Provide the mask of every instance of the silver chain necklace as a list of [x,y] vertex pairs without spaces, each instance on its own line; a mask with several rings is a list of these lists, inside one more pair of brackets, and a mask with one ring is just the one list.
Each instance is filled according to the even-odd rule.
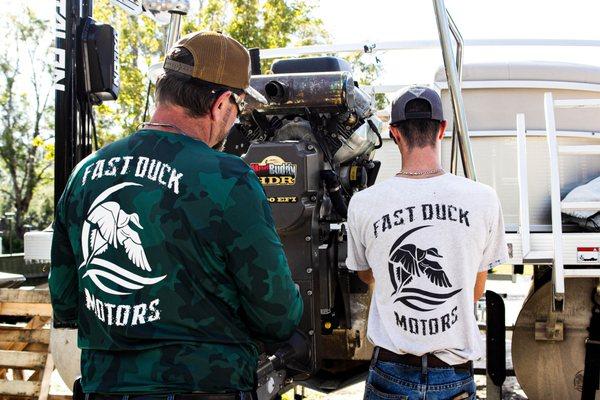
[[185,134],[181,129],[176,126],[172,124],[166,123],[165,123],[145,122],[144,121],[141,125],[142,127],[149,126],[168,127],[176,130],[178,133]]
[[201,141],[200,139],[197,139],[188,134],[187,133],[176,126],[172,124],[167,123],[151,122],[143,122],[143,123],[139,125],[142,127],[149,126],[166,127],[174,129],[177,133],[188,137],[194,140]]
[[435,174],[441,172],[445,172],[443,168],[440,168],[428,171],[423,171],[413,172],[401,170],[396,175],[418,176],[430,175]]

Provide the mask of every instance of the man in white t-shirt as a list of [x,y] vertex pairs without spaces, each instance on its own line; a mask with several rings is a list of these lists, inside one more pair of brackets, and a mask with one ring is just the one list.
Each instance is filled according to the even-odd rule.
[[439,95],[429,88],[413,86],[405,90],[392,102],[390,134],[398,146],[402,157],[402,168],[396,176],[355,194],[350,202],[348,214],[348,248],[347,267],[358,272],[360,279],[374,285],[368,324],[368,338],[375,346],[364,399],[390,398],[421,399],[475,399],[472,362],[482,356],[481,340],[474,313],[474,302],[482,296],[489,269],[508,259],[501,207],[495,191],[488,186],[444,172],[440,159],[441,142],[446,127]]

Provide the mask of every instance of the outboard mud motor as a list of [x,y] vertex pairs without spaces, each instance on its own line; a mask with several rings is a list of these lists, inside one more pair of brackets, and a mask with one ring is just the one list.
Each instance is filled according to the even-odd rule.
[[380,128],[382,123],[373,113],[370,96],[360,89],[352,77],[350,65],[344,60],[332,57],[281,60],[272,65],[273,74],[252,76],[250,85],[264,95],[269,104],[249,103],[229,138],[225,150],[242,156],[259,177],[271,205],[274,219],[285,250],[294,280],[299,287],[304,303],[304,315],[299,328],[309,339],[310,361],[304,374],[295,374],[294,380],[306,380],[301,384],[323,390],[334,390],[358,372],[366,372],[372,349],[366,338],[366,321],[369,299],[368,286],[362,283],[355,274],[345,268],[346,249],[345,222],[349,200],[353,194],[373,184],[381,163],[373,160],[374,150],[381,146]]

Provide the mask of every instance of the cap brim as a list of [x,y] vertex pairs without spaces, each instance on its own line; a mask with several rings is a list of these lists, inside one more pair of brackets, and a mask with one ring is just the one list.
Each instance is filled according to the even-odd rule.
[[244,91],[247,95],[251,97],[255,100],[262,104],[267,105],[268,103],[267,99],[259,92],[249,85]]

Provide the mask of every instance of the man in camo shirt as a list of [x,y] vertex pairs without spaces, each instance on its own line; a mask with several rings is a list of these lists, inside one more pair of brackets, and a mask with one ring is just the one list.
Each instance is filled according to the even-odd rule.
[[249,86],[249,53],[240,43],[217,32],[192,34],[180,40],[169,53],[156,89],[157,108],[151,121],[135,134],[109,145],[83,160],[74,170],[57,207],[54,228],[50,285],[55,320],[78,323],[83,389],[89,399],[120,399],[136,395],[163,394],[168,398],[221,400],[243,398],[254,389],[258,354],[257,341],[283,341],[290,336],[301,318],[303,307],[273,222],[270,207],[256,175],[240,158],[218,151],[244,104],[244,96],[262,97]]

